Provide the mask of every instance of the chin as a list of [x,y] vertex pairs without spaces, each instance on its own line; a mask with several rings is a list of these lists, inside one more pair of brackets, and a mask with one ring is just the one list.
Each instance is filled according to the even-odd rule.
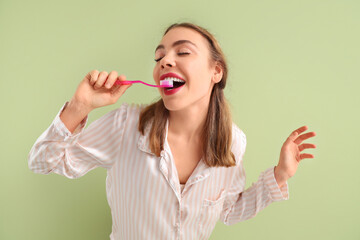
[[165,108],[169,111],[176,111],[181,109],[185,106],[180,105],[178,101],[166,101],[163,99],[164,104]]
[[170,104],[164,101],[164,105],[167,110],[172,111],[176,110],[176,106],[173,106],[176,104]]

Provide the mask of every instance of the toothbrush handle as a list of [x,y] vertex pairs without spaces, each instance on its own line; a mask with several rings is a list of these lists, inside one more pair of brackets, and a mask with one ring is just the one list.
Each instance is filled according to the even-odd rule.
[[155,85],[149,84],[139,80],[123,81],[116,80],[115,84],[118,85],[127,85],[135,83],[140,83],[144,84],[148,86],[155,87],[164,87],[160,85]]

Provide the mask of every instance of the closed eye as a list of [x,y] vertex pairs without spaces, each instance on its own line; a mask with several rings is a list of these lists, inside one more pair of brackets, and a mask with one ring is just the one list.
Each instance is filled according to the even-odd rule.
[[[183,55],[187,55],[191,53],[185,52],[181,52],[177,54],[180,56]],[[154,60],[157,62],[160,61],[163,57],[160,58]]]
[[177,54],[180,55],[184,55],[189,54],[191,53],[185,52],[181,52]]

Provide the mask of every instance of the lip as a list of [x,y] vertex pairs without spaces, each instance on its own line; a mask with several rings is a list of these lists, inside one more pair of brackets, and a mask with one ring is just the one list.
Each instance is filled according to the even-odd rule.
[[165,78],[170,77],[181,79],[181,80],[185,81],[183,78],[178,75],[174,73],[170,73],[172,72],[161,75],[160,80],[164,80]]

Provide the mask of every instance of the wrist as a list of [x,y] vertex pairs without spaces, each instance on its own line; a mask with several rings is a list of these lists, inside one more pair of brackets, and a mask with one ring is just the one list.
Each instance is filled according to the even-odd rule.
[[287,175],[277,166],[275,166],[274,171],[274,175],[277,182],[280,188],[285,184],[289,177],[287,177]]
[[70,101],[65,108],[61,113],[59,117],[66,127],[71,133],[75,133],[74,132],[79,125],[86,117],[89,113],[90,109],[73,101]]
[[81,113],[83,115],[88,115],[93,109],[87,105],[74,99],[71,99],[68,104],[67,107],[71,112],[77,113]]

